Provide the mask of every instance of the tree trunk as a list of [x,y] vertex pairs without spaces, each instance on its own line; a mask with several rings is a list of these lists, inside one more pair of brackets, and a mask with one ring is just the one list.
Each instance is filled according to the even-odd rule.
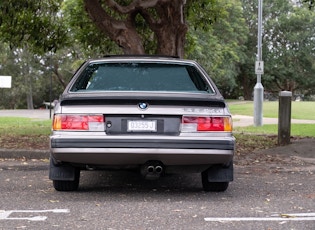
[[[32,82],[32,76],[30,74],[26,74],[25,77],[25,84],[26,82],[25,86],[27,87],[26,90],[26,97],[27,109],[34,109],[33,99]],[[27,67],[27,72],[29,72],[28,69]]]
[[27,109],[31,110],[34,109],[33,101],[33,97],[31,92],[30,91],[27,95]]
[[186,2],[185,0],[179,0],[175,1],[172,0],[168,1],[160,1],[156,4],[155,8],[159,16],[159,20],[154,20],[154,17],[150,15],[145,11],[140,12],[147,22],[150,28],[155,34],[157,38],[158,43],[157,50],[157,54],[162,54],[164,55],[177,56],[183,59],[184,55],[184,47],[185,39],[188,27],[185,21],[184,14],[184,6]]
[[[34,109],[33,99],[32,80],[32,74],[30,72],[30,68],[28,63],[27,62],[24,66],[22,73],[23,73],[24,77],[25,85],[25,89],[26,99],[27,109]],[[29,52],[25,51],[26,54],[29,54],[27,53]]]
[[58,63],[56,61],[53,65],[52,71],[55,75],[57,78],[57,79],[61,85],[62,85],[64,89],[66,88],[67,84],[64,79],[64,78],[60,72],[58,71],[59,67]]
[[[140,14],[154,33],[158,42],[156,52],[157,54],[184,57],[184,44],[187,28],[184,17],[184,6],[187,0],[134,0],[129,3],[129,5],[121,5],[113,0],[107,0],[102,2],[98,0],[84,0],[85,8],[89,16],[98,28],[119,46],[122,48],[125,54],[144,54],[145,52],[142,39],[136,29],[136,16]],[[118,20],[114,18],[107,13],[110,10],[123,16],[124,20]],[[102,3],[107,6],[107,11],[102,7]]]
[[177,56],[181,58],[185,57],[184,56],[184,43],[186,32],[181,33],[173,34],[167,30],[162,30],[161,32],[157,34],[158,45],[157,50],[157,54],[173,56]]
[[132,23],[133,17],[129,16],[126,21],[120,21],[115,19],[108,15],[102,7],[100,1],[96,0],[84,0],[85,8],[89,16],[93,21],[97,27],[120,47],[122,48],[125,54],[143,54],[145,53],[141,37],[138,34],[135,27],[133,21]]

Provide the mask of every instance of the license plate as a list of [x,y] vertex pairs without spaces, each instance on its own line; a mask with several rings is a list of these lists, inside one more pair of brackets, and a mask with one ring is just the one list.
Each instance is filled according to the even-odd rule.
[[127,131],[130,132],[156,132],[157,130],[157,121],[155,120],[128,120],[127,125]]

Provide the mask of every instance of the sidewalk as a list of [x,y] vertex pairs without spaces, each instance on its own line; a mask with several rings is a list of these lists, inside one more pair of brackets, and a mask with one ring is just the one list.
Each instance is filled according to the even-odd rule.
[[[35,110],[20,109],[16,110],[0,110],[0,117],[22,117],[38,119],[50,119],[50,110],[48,109],[37,109]],[[53,115],[53,110],[51,110],[51,115]]]

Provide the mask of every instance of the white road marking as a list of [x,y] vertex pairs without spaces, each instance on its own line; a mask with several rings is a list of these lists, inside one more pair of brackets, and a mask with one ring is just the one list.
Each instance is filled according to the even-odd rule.
[[294,213],[292,214],[276,214],[269,217],[212,217],[204,218],[205,221],[212,222],[233,222],[252,221],[315,221],[315,213]]
[[10,217],[11,214],[16,213],[67,213],[71,212],[67,209],[52,209],[50,210],[10,210],[6,211],[4,210],[0,210],[0,220],[20,220],[39,221],[43,221],[47,219],[47,216],[42,216],[24,217]]

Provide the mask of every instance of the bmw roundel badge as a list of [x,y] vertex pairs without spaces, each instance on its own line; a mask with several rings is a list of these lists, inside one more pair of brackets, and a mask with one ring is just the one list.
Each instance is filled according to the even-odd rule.
[[138,107],[142,110],[144,110],[148,108],[148,104],[144,102],[140,102],[138,105]]

